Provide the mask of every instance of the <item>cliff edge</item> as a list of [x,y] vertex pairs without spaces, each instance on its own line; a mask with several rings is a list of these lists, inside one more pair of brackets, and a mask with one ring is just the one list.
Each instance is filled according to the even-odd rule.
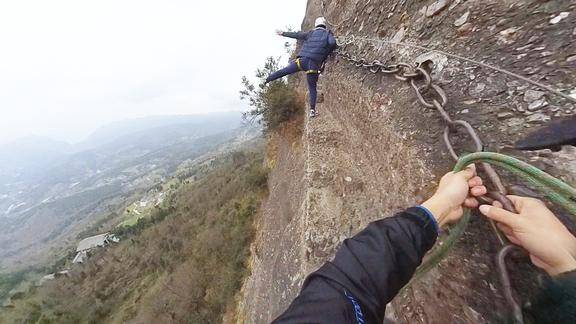
[[[251,275],[243,285],[237,313],[240,323],[267,323],[280,314],[297,294],[306,275],[331,258],[340,243],[372,221],[418,203],[420,199],[429,195],[441,175],[452,168],[453,162],[442,140],[443,122],[437,111],[421,106],[410,85],[389,75],[369,73],[338,58],[329,64],[320,79],[320,91],[324,100],[319,105],[320,117],[310,120],[306,118],[289,123],[269,137],[268,162],[273,167],[269,182],[270,192],[258,221],[258,236],[252,247]],[[576,44],[572,41],[576,34],[576,4],[564,1],[481,1],[443,0],[422,2],[371,0],[365,1],[327,0],[323,8],[321,0],[309,0],[302,28],[308,30],[317,16],[327,15],[336,36],[357,35],[417,44],[429,48],[436,48],[501,67],[568,92],[576,87]],[[565,147],[559,152],[541,151],[525,153],[513,150],[513,143],[527,133],[551,120],[574,114],[576,107],[567,101],[521,81],[464,61],[423,50],[396,45],[392,46],[359,46],[355,54],[368,60],[378,59],[384,62],[411,62],[428,55],[433,63],[432,78],[446,90],[449,100],[446,110],[453,117],[465,120],[477,129],[488,150],[514,155],[572,183],[576,182],[576,152],[573,147]],[[510,312],[502,293],[493,258],[499,247],[489,223],[475,215],[468,230],[448,258],[393,303],[397,322],[471,322],[478,323],[504,321]],[[519,255],[512,258],[509,269],[518,299],[525,302],[537,288],[538,271],[532,267],[526,257]],[[457,148],[461,151],[471,151],[466,134],[455,134]],[[517,180],[502,172],[503,180],[517,190],[525,190]],[[306,94],[305,83],[300,79],[298,88],[302,96]]]

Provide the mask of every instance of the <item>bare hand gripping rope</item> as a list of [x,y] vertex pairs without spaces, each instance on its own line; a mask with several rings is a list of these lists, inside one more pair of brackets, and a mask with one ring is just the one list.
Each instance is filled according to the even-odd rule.
[[[478,152],[463,156],[458,161],[453,170],[454,172],[458,172],[462,170],[468,165],[474,163],[487,163],[501,167],[511,172],[520,177],[555,203],[561,206],[571,214],[573,220],[576,221],[576,189],[562,181],[531,165],[509,156],[501,154],[489,152]],[[450,234],[443,240],[443,244],[433,252],[427,259],[417,270],[411,282],[402,289],[404,289],[423,276],[445,258],[448,253],[461,236],[468,225],[470,218],[470,210],[466,209],[462,220],[450,230]],[[520,306],[514,299],[512,292],[509,276],[506,270],[505,259],[508,254],[515,246],[509,244],[500,250],[497,257],[497,261],[504,290],[504,294],[513,311],[514,317],[517,323],[523,323],[522,312]]]

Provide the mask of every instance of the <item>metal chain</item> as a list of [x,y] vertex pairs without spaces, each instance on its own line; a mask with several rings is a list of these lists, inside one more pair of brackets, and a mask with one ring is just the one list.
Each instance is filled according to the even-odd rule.
[[[338,44],[340,48],[336,54],[356,67],[365,69],[374,74],[392,74],[398,80],[408,82],[414,90],[417,98],[424,107],[436,109],[446,124],[443,134],[443,140],[452,158],[457,161],[458,155],[451,141],[451,135],[461,129],[465,131],[474,144],[474,151],[479,152],[483,151],[484,145],[477,132],[469,122],[459,119],[452,119],[446,110],[448,98],[442,87],[434,83],[429,73],[420,65],[405,63],[386,64],[378,60],[369,60],[349,53],[344,50],[347,46],[355,43],[355,37],[348,37]],[[502,246],[497,264],[503,284],[504,294],[513,311],[515,323],[523,323],[521,308],[514,299],[504,258],[511,249],[498,229],[494,222],[490,221],[493,230]],[[496,191],[490,192],[481,199],[486,202],[500,201],[509,211],[514,211],[513,205],[506,196],[507,192],[499,176],[490,164],[482,163],[482,167]]]
[[363,36],[357,37],[353,35],[337,38],[338,45],[356,41],[357,42],[361,42],[370,43],[376,46],[376,43],[380,49],[383,45],[390,45],[408,47],[428,52],[434,52],[479,66],[488,69],[498,72],[530,84],[540,89],[562,98],[572,103],[576,103],[576,97],[575,97],[551,86],[510,71],[503,68],[457,54],[451,53],[446,51],[407,42],[399,42],[378,38],[374,38]]
[[[458,161],[458,155],[453,147],[450,135],[460,128],[464,129],[475,145],[475,152],[482,151],[484,146],[479,136],[471,124],[464,120],[453,120],[447,112],[445,108],[448,103],[448,98],[442,87],[432,81],[430,74],[421,66],[405,63],[385,64],[378,60],[374,60],[369,63],[366,59],[358,57],[342,50],[338,50],[338,55],[355,66],[364,68],[372,73],[376,74],[380,72],[386,74],[392,74],[398,79],[404,81],[408,81],[414,90],[417,98],[424,107],[436,109],[445,122],[446,125],[443,133],[443,138],[447,148],[454,160]],[[506,195],[506,190],[500,178],[493,168],[487,164],[482,164],[490,180],[499,194],[500,199]]]

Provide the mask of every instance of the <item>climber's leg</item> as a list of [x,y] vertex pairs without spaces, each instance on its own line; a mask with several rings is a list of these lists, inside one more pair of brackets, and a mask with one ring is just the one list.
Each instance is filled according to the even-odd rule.
[[316,106],[317,98],[317,83],[319,78],[319,74],[317,72],[311,73],[313,72],[307,72],[307,80],[309,92],[309,100],[311,113],[309,114],[314,118],[317,114]]
[[316,112],[317,94],[317,84],[319,77],[319,67],[317,63],[311,59],[307,58],[302,58],[301,63],[301,67],[306,73],[307,77],[307,81],[309,93],[309,98],[311,112],[312,111]]
[[267,77],[266,82],[267,83],[283,77],[297,72],[300,70],[296,61],[291,61],[289,65],[284,68],[273,73],[269,76]]

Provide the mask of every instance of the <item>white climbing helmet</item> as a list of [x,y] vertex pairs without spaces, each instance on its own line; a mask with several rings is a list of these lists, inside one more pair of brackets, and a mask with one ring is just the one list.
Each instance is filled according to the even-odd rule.
[[317,27],[321,25],[324,26],[326,26],[326,19],[323,17],[318,17],[315,21],[315,27]]

